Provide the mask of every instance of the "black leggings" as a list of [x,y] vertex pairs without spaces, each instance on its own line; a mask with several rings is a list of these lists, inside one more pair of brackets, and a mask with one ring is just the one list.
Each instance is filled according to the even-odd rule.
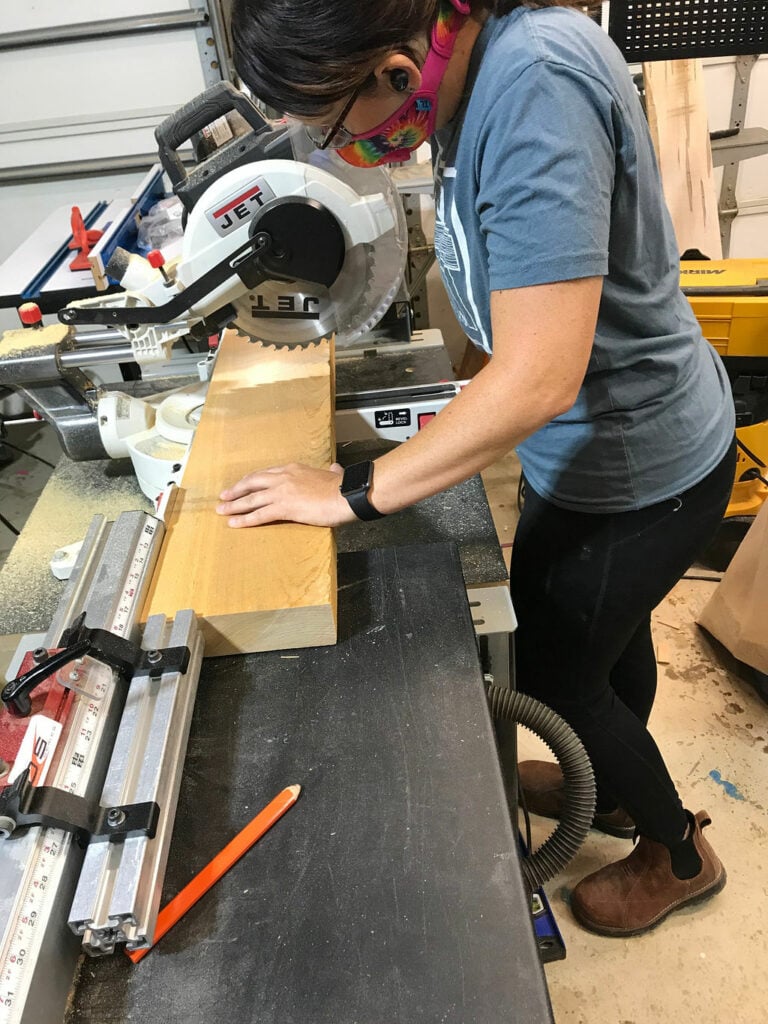
[[646,726],[656,692],[656,664],[650,628],[650,613],[681,577],[714,534],[726,508],[734,480],[735,444],[714,470],[698,484],[678,496],[638,511],[609,514],[572,512],[555,506],[526,486],[525,504],[514,541],[511,569],[511,593],[519,623],[514,642],[518,688],[549,705],[572,726],[583,742],[594,767],[598,785],[598,811],[609,811],[620,805],[632,816],[641,834],[669,846],[680,840],[687,826],[683,805],[659,751]]

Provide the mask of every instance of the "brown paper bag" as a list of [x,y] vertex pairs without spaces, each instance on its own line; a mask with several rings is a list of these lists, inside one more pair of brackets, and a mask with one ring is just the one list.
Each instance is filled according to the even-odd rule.
[[741,543],[716,590],[697,621],[727,648],[736,658],[763,673],[768,673],[768,502],[765,502]]

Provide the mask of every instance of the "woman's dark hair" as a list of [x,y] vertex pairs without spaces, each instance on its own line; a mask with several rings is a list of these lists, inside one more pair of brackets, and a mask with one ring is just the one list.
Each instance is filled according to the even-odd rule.
[[[436,17],[440,0],[378,0],[374,3],[355,0],[234,0],[232,26],[235,67],[243,81],[257,98],[274,109],[301,117],[321,117],[355,89],[364,85],[374,67],[391,52],[410,52],[411,41],[427,35]],[[475,0],[474,8],[502,16],[519,7],[538,8],[557,6],[583,8],[593,5],[591,0]]]

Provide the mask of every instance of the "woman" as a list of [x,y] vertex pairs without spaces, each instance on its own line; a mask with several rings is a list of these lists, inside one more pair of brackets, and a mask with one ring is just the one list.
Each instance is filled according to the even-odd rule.
[[[431,134],[437,187],[436,251],[454,310],[467,335],[493,359],[427,428],[373,464],[348,469],[340,492],[339,466],[327,472],[294,465],[251,474],[223,493],[218,511],[236,528],[286,519],[327,526],[392,513],[467,478],[516,446],[527,482],[526,499],[513,550],[510,588],[520,624],[516,640],[518,686],[560,712],[582,738],[599,779],[596,827],[622,836],[636,828],[639,839],[628,857],[588,876],[573,889],[572,910],[584,927],[620,937],[649,930],[676,908],[711,896],[725,885],[725,870],[701,831],[710,819],[685,809],[646,725],[657,685],[649,615],[711,537],[725,509],[734,474],[734,415],[727,378],[680,291],[677,249],[645,120],[623,58],[602,30],[571,3],[443,0],[323,0],[237,0],[233,27],[238,71],[256,96],[306,123],[318,145],[336,147],[343,158],[362,167],[402,159]],[[530,808],[557,816],[563,780],[555,766],[531,761],[520,768]]]

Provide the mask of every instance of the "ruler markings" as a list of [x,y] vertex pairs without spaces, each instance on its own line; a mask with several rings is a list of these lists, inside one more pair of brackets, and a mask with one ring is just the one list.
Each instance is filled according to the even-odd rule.
[[[12,913],[0,961],[0,1024],[16,1024],[23,1010],[31,982],[30,969],[37,957],[42,939],[41,927],[46,925],[46,911],[61,879],[72,840],[72,834],[58,828],[41,830],[30,857],[17,901]],[[59,788],[74,794],[82,791],[93,752],[98,746],[105,714],[109,707],[114,675],[96,672],[98,679],[91,698],[80,697],[72,726],[66,738],[61,763],[67,765]],[[110,629],[115,635],[124,636],[128,631],[139,585],[152,548],[157,530],[157,523],[148,516],[132,557]]]

